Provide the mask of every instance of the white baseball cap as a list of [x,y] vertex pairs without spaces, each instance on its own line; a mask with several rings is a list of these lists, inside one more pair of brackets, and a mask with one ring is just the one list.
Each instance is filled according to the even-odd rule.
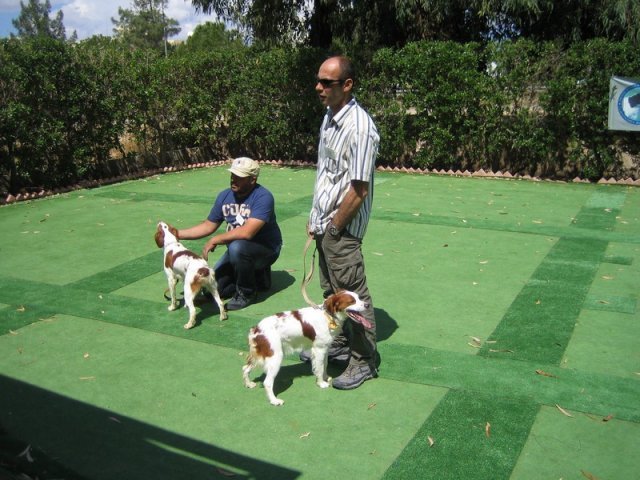
[[260,166],[258,162],[248,157],[238,157],[232,161],[231,167],[227,170],[233,174],[239,177],[245,177],[252,176],[257,178],[260,170]]

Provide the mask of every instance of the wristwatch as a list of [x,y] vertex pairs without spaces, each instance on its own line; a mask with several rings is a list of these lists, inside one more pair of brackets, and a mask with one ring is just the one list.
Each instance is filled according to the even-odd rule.
[[330,223],[328,227],[328,232],[330,235],[334,237],[339,235],[340,231],[333,223]]

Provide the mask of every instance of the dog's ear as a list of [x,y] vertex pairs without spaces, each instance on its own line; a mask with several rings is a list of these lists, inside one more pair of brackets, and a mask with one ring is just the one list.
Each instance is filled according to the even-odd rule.
[[164,233],[162,229],[162,225],[158,224],[154,237],[156,244],[159,248],[163,248],[164,244]]
[[167,227],[170,233],[171,233],[175,236],[176,240],[179,240],[179,234],[178,229],[177,229],[171,225],[167,224]]
[[325,311],[331,315],[335,315],[339,311],[343,310],[344,306],[344,297],[343,293],[334,293],[326,299],[324,303],[324,307]]

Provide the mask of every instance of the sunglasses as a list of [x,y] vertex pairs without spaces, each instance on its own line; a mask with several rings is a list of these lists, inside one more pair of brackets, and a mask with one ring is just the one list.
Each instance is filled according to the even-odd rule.
[[317,83],[321,84],[323,88],[327,88],[335,84],[342,84],[346,81],[345,80],[339,79],[335,79],[317,78]]

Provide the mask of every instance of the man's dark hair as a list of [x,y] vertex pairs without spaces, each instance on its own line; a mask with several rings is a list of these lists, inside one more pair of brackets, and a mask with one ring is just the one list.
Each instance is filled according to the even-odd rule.
[[341,79],[344,80],[351,78],[355,85],[356,80],[355,75],[355,68],[351,59],[345,56],[336,56],[339,62],[341,73]]

